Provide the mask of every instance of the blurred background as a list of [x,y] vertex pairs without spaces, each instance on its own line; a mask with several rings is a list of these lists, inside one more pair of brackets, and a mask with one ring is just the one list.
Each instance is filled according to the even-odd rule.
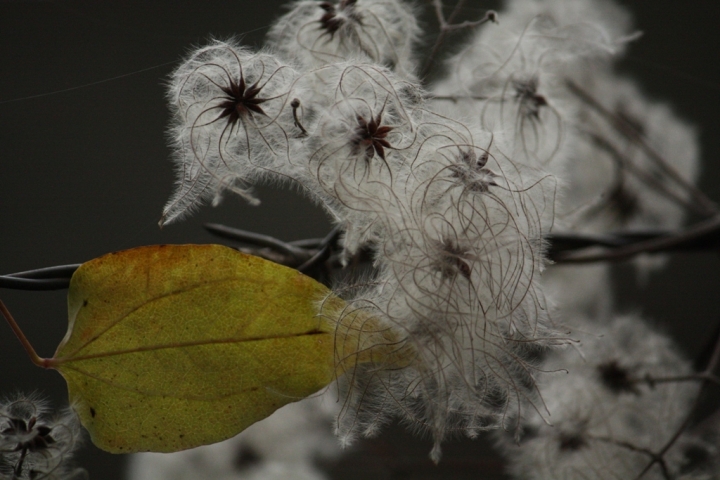
[[[189,219],[160,230],[157,226],[162,207],[173,189],[174,175],[164,134],[168,118],[163,85],[168,74],[189,48],[215,37],[239,36],[247,45],[260,45],[271,21],[283,12],[281,0],[123,1],[0,0],[0,274],[85,261],[108,252],[148,244],[217,242],[201,228],[207,222],[222,223],[288,240],[324,236],[330,227],[324,213],[293,191],[258,188],[261,206],[252,208],[230,195],[219,208],[205,208]],[[671,103],[678,115],[700,127],[704,160],[700,187],[715,200],[720,200],[720,31],[720,3],[713,0],[687,2],[657,1],[622,1],[635,15],[636,27],[645,34],[632,45],[621,69],[641,82],[650,96]],[[637,285],[630,269],[618,265],[616,283],[623,311],[640,311],[673,335],[691,358],[702,348],[720,321],[720,270],[716,253],[675,255],[666,269],[650,277],[644,286]],[[411,437],[401,426],[392,426],[376,440],[361,442],[337,464],[326,466],[333,479],[453,478],[502,479],[502,463],[482,441],[450,441],[444,448],[444,459],[437,468],[427,459],[431,441]],[[66,330],[65,292],[25,292],[2,290],[0,295],[41,356],[51,356]],[[9,329],[0,324],[0,395],[38,391],[59,407],[67,402],[65,383],[57,373],[34,368]],[[90,471],[90,479],[122,479],[125,457],[106,454],[88,444],[79,455],[78,463]],[[472,0],[466,10],[468,19],[479,18],[487,8],[498,8],[498,3]],[[427,31],[436,32],[436,22],[425,12]]]

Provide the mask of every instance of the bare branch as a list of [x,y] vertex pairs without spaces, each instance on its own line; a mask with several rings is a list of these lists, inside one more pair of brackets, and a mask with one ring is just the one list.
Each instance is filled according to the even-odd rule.
[[305,273],[313,268],[321,262],[330,258],[332,252],[336,247],[341,231],[340,227],[336,226],[322,241],[320,250],[298,268],[299,271]]
[[642,378],[633,380],[633,383],[646,383],[653,388],[656,384],[667,383],[695,381],[706,381],[720,386],[720,377],[704,372],[702,373],[698,373],[678,376],[658,377],[652,377],[648,375]]
[[70,279],[79,266],[79,264],[72,264],[38,269],[21,272],[0,276],[0,288],[43,291],[54,290],[59,290],[68,288]]
[[488,22],[497,23],[497,12],[488,9],[483,18],[477,21],[465,21],[454,25],[453,22],[462,9],[466,0],[458,0],[451,14],[446,20],[444,14],[442,0],[432,0],[439,26],[439,33],[423,68],[420,77],[425,78],[429,73],[433,65],[438,52],[449,32],[467,28],[473,28]]
[[712,354],[705,369],[697,375],[701,378],[701,384],[691,407],[684,421],[669,440],[665,444],[639,475],[634,480],[640,480],[657,463],[664,464],[664,456],[677,441],[680,437],[690,425],[703,393],[706,388],[711,382],[716,383],[718,379],[714,374],[720,360],[720,335],[717,335]]
[[287,243],[273,237],[266,235],[216,224],[205,224],[204,228],[211,233],[219,237],[239,242],[263,247],[267,247],[279,252],[289,255],[300,261],[304,261],[309,257],[308,252],[304,249],[295,245]]
[[649,456],[653,462],[659,464],[662,471],[663,475],[666,480],[671,480],[671,476],[664,458],[648,449],[640,447],[628,442],[605,437],[589,437],[592,439],[598,441],[616,445],[629,450]]
[[720,217],[714,217],[691,227],[681,232],[643,240],[605,252],[595,253],[560,253],[553,257],[557,263],[586,263],[604,261],[621,261],[642,253],[655,253],[677,249],[686,246],[691,246],[707,242],[706,248],[716,250],[719,244],[717,238],[720,233]]
[[463,95],[448,95],[444,96],[427,96],[428,100],[451,101],[454,103],[464,100],[474,100],[479,101],[486,100],[490,97],[483,96]]
[[[549,259],[557,263],[583,263],[625,260],[642,253],[688,252],[703,252],[720,250],[720,217],[716,217],[679,232],[654,231],[640,232],[621,232],[603,235],[564,233],[555,233],[544,237],[550,245],[548,252]],[[323,261],[329,269],[342,269],[337,242],[340,232],[339,227],[335,227],[324,239],[314,238],[285,242],[270,236],[217,224],[208,224],[204,227],[211,233],[221,238],[262,248],[238,248],[243,252],[259,256],[307,273]],[[81,264],[70,264],[8,274],[0,276],[0,288],[37,291],[67,289],[73,273]],[[362,261],[369,260],[369,255],[362,254],[358,258]],[[595,251],[599,246],[607,250],[599,253]],[[591,254],[584,251],[592,249]]]

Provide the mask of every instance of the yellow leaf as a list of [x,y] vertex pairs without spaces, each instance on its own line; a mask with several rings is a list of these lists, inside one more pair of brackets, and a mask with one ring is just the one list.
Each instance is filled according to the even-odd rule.
[[[170,452],[216,442],[234,436],[249,425],[265,417],[284,404],[297,401],[320,390],[335,378],[336,354],[332,329],[318,314],[317,303],[329,294],[329,289],[294,270],[220,246],[212,245],[142,247],[106,255],[82,265],[72,278],[68,298],[69,330],[48,366],[58,369],[67,380],[70,398],[95,444],[107,451],[121,453],[148,451]],[[345,303],[333,296],[336,309]]]

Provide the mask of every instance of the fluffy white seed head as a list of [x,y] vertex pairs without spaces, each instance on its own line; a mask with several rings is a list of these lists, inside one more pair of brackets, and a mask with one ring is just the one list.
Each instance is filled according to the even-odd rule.
[[499,25],[489,24],[480,29],[463,49],[448,61],[446,77],[434,86],[433,93],[443,99],[438,101],[439,105],[457,117],[468,117],[480,121],[483,127],[495,132],[503,131],[515,139],[512,152],[508,152],[517,162],[565,164],[566,152],[573,140],[568,131],[578,113],[578,102],[567,93],[565,83],[569,77],[579,82],[592,77],[595,71],[607,68],[608,62],[621,48],[627,25],[626,15],[613,6],[599,7],[599,2],[583,1],[572,2],[563,0],[550,2],[528,1],[507,2],[506,10],[501,12]]
[[[584,142],[576,128],[586,114],[587,106],[568,90],[567,80],[583,85],[591,84],[596,76],[606,74],[632,37],[629,15],[612,2],[552,0],[548,1],[505,1],[500,24],[483,26],[459,52],[448,61],[446,77],[433,87],[433,93],[440,97],[434,104],[456,118],[474,119],[496,135],[499,148],[517,163],[546,168],[556,179],[557,210],[551,208],[545,222],[559,229],[568,229],[568,223],[561,220],[579,206],[575,195],[586,192],[584,183],[598,180],[594,173],[578,173],[578,162],[586,160],[576,154]],[[588,269],[581,267],[555,269],[551,266],[544,282],[559,309],[559,315],[570,317],[580,311],[589,314],[607,314],[611,306],[607,266]]]
[[54,415],[50,413],[46,402],[34,395],[18,395],[0,402],[0,478],[18,480],[46,479],[51,480],[77,480],[87,478],[87,471],[71,466],[75,449],[82,443],[82,430],[76,414],[69,408],[63,412]]
[[419,429],[429,430],[436,442],[431,457],[440,459],[439,443],[450,433],[460,431],[471,436],[482,430],[494,428],[531,396],[535,365],[528,358],[532,350],[561,341],[550,332],[544,296],[536,287],[542,266],[542,211],[553,204],[540,171],[520,168],[492,146],[492,135],[475,127],[470,127],[424,110],[416,122],[417,140],[405,150],[402,181],[392,185],[389,201],[378,201],[375,209],[362,212],[373,217],[377,234],[373,242],[379,274],[363,292],[352,297],[352,309],[362,309],[379,319],[417,353],[414,362],[404,369],[379,365],[361,368],[342,379],[348,400],[338,426],[341,437],[349,442],[356,434],[373,434],[391,416],[399,416]]
[[[436,442],[432,458],[439,459],[439,443],[453,430],[475,435],[479,430],[493,428],[532,395],[534,367],[528,356],[533,349],[557,342],[549,327],[544,297],[536,285],[543,266],[543,237],[552,218],[555,183],[536,167],[514,162],[512,137],[493,133],[427,109],[420,88],[380,66],[352,61],[315,68],[300,74],[270,55],[253,53],[225,44],[217,44],[197,52],[177,73],[177,112],[192,111],[177,130],[184,162],[196,167],[183,177],[177,199],[187,191],[201,199],[198,185],[214,193],[233,186],[227,179],[248,181],[286,175],[320,200],[345,229],[344,244],[349,256],[366,243],[373,247],[378,275],[357,295],[346,295],[352,309],[362,309],[394,332],[394,339],[415,351],[414,361],[401,366],[384,359],[346,375],[341,390],[345,407],[338,423],[339,434],[347,440],[358,433],[372,435],[387,418],[399,415],[417,427],[430,430]],[[238,103],[227,100],[221,82],[241,76],[263,87],[251,98],[263,98],[263,103],[239,102],[244,111],[236,117],[237,130],[217,126],[218,120],[233,119]],[[366,349],[385,348],[386,338],[379,336],[379,345],[367,344]],[[212,140],[196,147],[196,137]],[[267,87],[271,97],[261,97]]]
[[[635,83],[612,74],[596,76],[594,81],[582,87],[616,120],[615,124],[596,109],[586,108],[576,127],[581,140],[572,155],[573,160],[567,168],[568,188],[565,194],[566,206],[559,209],[559,220],[575,230],[597,233],[614,229],[671,229],[679,227],[683,220],[689,193],[664,170],[663,162],[687,184],[695,184],[699,171],[699,144],[696,129],[677,117],[666,104],[649,101]],[[662,160],[653,157],[640,143],[662,156]]]
[[218,198],[224,190],[231,190],[253,201],[246,185],[269,174],[286,173],[280,168],[290,166],[291,142],[300,132],[293,121],[290,91],[298,73],[274,56],[263,53],[254,53],[231,42],[216,42],[208,46],[195,50],[172,75],[168,96],[174,118],[170,133],[178,175],[177,189],[164,209],[162,223],[167,223],[179,218],[199,205]]
[[407,176],[407,158],[417,140],[416,120],[421,104],[421,92],[415,84],[399,79],[387,69],[375,65],[355,62],[345,62],[312,70],[303,75],[298,84],[298,89],[308,93],[302,100],[313,120],[309,136],[304,140],[306,173],[302,181],[307,190],[313,192],[342,224],[345,230],[344,245],[348,254],[353,254],[362,244],[375,237],[380,224],[377,217],[388,213],[387,204],[397,204],[395,190]]
[[[577,351],[570,349],[552,354],[543,366],[544,371],[553,372],[539,381],[540,392],[549,415],[534,412],[522,421],[525,434],[517,444],[505,435],[500,435],[500,444],[509,461],[509,467],[515,478],[532,479],[556,478],[561,479],[587,478],[591,479],[634,478],[652,459],[647,452],[658,452],[672,436],[685,419],[697,389],[697,384],[675,382],[648,384],[647,379],[690,374],[689,364],[680,356],[669,338],[652,330],[637,316],[616,317],[607,327],[576,319],[574,334],[580,341]],[[671,471],[678,472],[682,458],[674,452],[665,459]],[[657,465],[649,478],[663,478]]]
[[[440,442],[456,430],[471,436],[499,425],[512,430],[527,412],[543,411],[541,400],[535,394],[539,352],[564,341],[557,332],[538,278],[545,265],[543,237],[554,225],[558,181],[545,170],[549,168],[568,188],[567,198],[574,196],[575,170],[568,174],[569,163],[584,146],[579,127],[593,123],[585,105],[567,88],[567,78],[583,83],[590,76],[609,69],[610,61],[621,49],[628,29],[623,16],[614,26],[594,2],[509,2],[510,17],[499,26],[485,27],[451,63],[450,75],[433,93],[482,97],[453,106],[450,102],[426,102],[423,90],[411,81],[403,60],[378,57],[363,44],[366,33],[377,26],[365,19],[374,8],[393,8],[394,3],[356,0],[335,5],[301,1],[270,33],[278,55],[252,53],[235,45],[217,43],[196,52],[175,74],[172,93],[178,123],[174,131],[182,184],[167,210],[166,221],[228,189],[247,195],[244,184],[271,179],[290,179],[316,198],[343,228],[342,242],[347,258],[363,247],[372,249],[376,276],[335,291],[348,301],[347,311],[322,313],[337,325],[336,338],[362,341],[362,352],[379,352],[373,361],[351,369],[337,384],[341,407],[336,430],[346,444],[358,435],[372,435],[392,417],[399,417],[434,436],[433,460],[440,459]],[[571,309],[606,315],[609,305],[591,297],[606,288],[606,270],[579,289]],[[357,309],[374,319],[378,331],[367,337],[341,329]],[[576,418],[585,418],[594,410],[579,401],[565,409],[574,412],[566,423],[576,436],[585,431]],[[552,416],[563,400],[544,397]],[[601,395],[601,386],[583,385],[582,394]],[[556,284],[564,294],[563,282],[578,282],[571,273]],[[530,413],[528,423],[543,422],[543,416]],[[388,38],[375,34],[372,39],[376,47]],[[398,44],[388,40],[390,47],[377,50],[393,53]],[[608,417],[600,417],[597,427],[607,429]],[[549,363],[541,370],[556,370],[563,366]],[[239,90],[240,101],[226,90]]]
[[404,78],[412,78],[415,71],[413,45],[420,32],[412,7],[401,0],[340,0],[336,3],[328,1],[301,0],[291,6],[291,10],[274,24],[268,35],[268,45],[285,58],[297,61],[306,69],[351,60],[365,61],[388,67]]

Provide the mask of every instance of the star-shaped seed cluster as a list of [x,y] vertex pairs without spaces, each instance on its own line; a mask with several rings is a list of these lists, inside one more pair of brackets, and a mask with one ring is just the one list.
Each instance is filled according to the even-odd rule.
[[378,113],[378,115],[370,119],[369,123],[363,116],[357,115],[357,125],[353,142],[355,149],[355,154],[359,154],[363,149],[365,153],[365,160],[369,162],[376,153],[383,161],[386,159],[385,152],[385,148],[392,148],[386,137],[394,127],[382,125],[382,113]]

